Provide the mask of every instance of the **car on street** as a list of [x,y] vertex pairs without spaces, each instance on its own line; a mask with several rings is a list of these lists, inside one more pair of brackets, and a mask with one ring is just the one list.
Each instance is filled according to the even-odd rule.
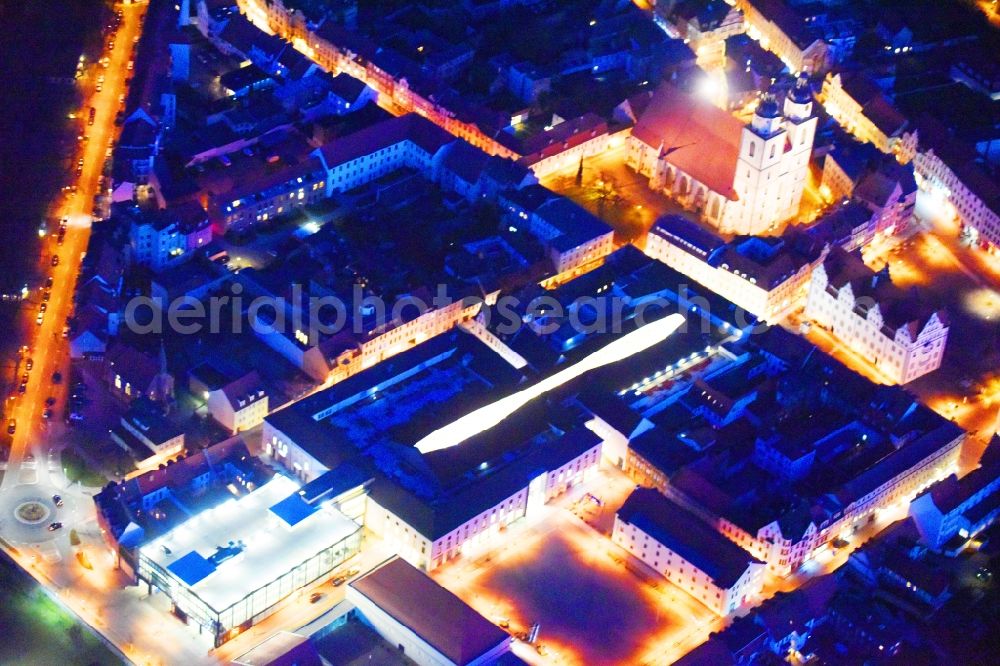
[[55,371],[52,376],[52,381],[54,384],[58,384],[62,382],[62,377],[61,372],[57,371]]
[[54,531],[58,530],[62,528],[62,523],[57,521],[53,522],[48,525],[48,530],[50,531]]
[[56,398],[52,396],[50,396],[45,400],[45,405],[48,407],[53,407],[56,403]]
[[53,255],[51,262],[51,266],[55,267],[59,265],[59,256],[57,255]]
[[51,419],[53,414],[52,410],[49,408],[47,408],[43,410],[42,416],[43,420],[47,421]]
[[310,603],[315,603],[319,601],[323,596],[322,593],[318,592],[314,592],[310,595],[309,599]]
[[60,495],[57,494],[52,496],[52,500],[55,506],[58,507],[62,507],[64,502]]
[[351,578],[359,573],[359,569],[351,569],[341,574],[334,578],[332,582],[335,587],[341,586]]
[[36,317],[36,323],[37,325],[41,325],[44,319],[44,313],[39,312],[37,316]]
[[50,299],[51,295],[51,291],[47,290],[43,293],[43,302],[47,303]]
[[24,372],[21,377],[21,382],[26,384],[29,380],[30,376],[29,376],[28,372]]
[[25,393],[27,388],[27,382],[23,382],[19,384],[18,391],[19,394],[23,394]]
[[13,435],[16,431],[16,420],[11,418],[8,422],[7,430],[8,434]]
[[32,370],[33,366],[33,359],[29,358],[26,361],[26,362],[25,366],[28,371]]
[[50,289],[53,285],[53,278],[52,276],[48,276],[45,283],[45,288]]
[[47,310],[47,303],[43,302],[40,306],[39,311],[44,314]]

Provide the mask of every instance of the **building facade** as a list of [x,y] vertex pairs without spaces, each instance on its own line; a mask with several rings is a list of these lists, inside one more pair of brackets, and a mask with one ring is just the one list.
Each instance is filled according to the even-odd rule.
[[800,239],[764,238],[745,238],[726,243],[720,238],[677,216],[668,216],[658,221],[648,234],[644,251],[650,257],[659,260],[762,320],[769,322],[779,322],[804,303],[813,268],[822,261],[824,254],[812,247],[803,250],[796,246]]
[[919,304],[893,288],[888,275],[875,273],[865,268],[861,259],[835,249],[823,265],[815,269],[809,287],[804,316],[832,333],[841,343],[876,367],[886,377],[897,384],[905,384],[940,367],[946,346],[949,329],[947,317],[943,311],[935,311],[923,316]]
[[764,563],[721,536],[684,508],[669,500],[654,489],[640,488],[633,492],[616,514],[612,537],[613,542],[643,562],[669,581],[705,605],[719,616],[727,616],[739,610],[759,604],[763,585]]
[[840,73],[828,73],[824,80],[819,98],[828,113],[845,129],[861,141],[871,143],[884,153],[895,155],[900,162],[907,163],[912,160],[917,150],[918,140],[916,132],[871,82],[852,80],[845,82]]

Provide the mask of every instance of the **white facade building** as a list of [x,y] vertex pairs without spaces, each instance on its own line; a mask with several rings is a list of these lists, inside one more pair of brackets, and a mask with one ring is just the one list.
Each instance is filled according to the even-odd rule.
[[660,219],[648,234],[644,251],[650,257],[659,260],[762,320],[772,323],[778,322],[802,305],[814,266],[822,261],[824,253],[803,238],[745,238],[726,243],[720,238],[679,216],[668,216]]
[[719,534],[686,509],[669,500],[654,489],[640,488],[635,490],[617,513],[611,540],[722,617],[741,609],[754,606],[761,601],[765,564]]
[[964,233],[974,242],[996,254],[1000,245],[1000,186],[976,162],[963,162],[961,158],[949,159],[950,164],[932,148],[918,151],[913,161],[918,183],[921,189],[929,193],[936,203],[945,208],[948,216],[957,219]]
[[209,392],[207,402],[208,411],[215,420],[233,434],[253,428],[262,423],[268,412],[269,404],[268,395],[257,372],[253,371],[242,377],[219,388]]
[[887,378],[898,384],[904,384],[938,368],[943,358],[949,330],[948,321],[943,310],[921,314],[919,304],[894,287],[886,273],[876,274],[866,267],[861,259],[838,249],[831,250],[824,264],[814,270],[806,302],[805,317],[828,330],[848,348],[871,363]]

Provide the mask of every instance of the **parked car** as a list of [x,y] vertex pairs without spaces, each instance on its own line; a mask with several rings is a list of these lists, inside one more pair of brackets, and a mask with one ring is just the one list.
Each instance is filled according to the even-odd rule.
[[59,265],[59,256],[54,254],[51,261],[51,265],[54,267]]
[[62,523],[60,522],[53,522],[48,525],[48,530],[50,531],[54,531],[58,530],[62,528]]
[[26,362],[25,366],[28,371],[32,370],[33,366],[33,359],[29,358],[26,361]]
[[341,586],[351,578],[359,573],[359,569],[351,569],[341,574],[334,578],[332,582],[335,587]]
[[60,384],[62,380],[62,376],[60,371],[55,371],[52,376],[52,382],[55,384]]
[[15,434],[16,428],[16,423],[15,419],[10,419],[8,422],[7,432],[11,435]]
[[322,597],[322,593],[318,592],[314,592],[310,595],[309,599],[310,603],[315,603],[319,601]]
[[52,500],[56,507],[62,507],[64,502],[60,495],[57,494],[52,496]]

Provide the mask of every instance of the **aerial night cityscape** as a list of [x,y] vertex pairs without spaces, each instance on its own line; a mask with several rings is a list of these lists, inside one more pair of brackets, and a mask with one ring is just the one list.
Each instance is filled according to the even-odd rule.
[[0,244],[0,400],[0,665],[474,666],[1000,664],[1000,2],[990,0],[13,0],[0,2],[0,212],[7,242]]

